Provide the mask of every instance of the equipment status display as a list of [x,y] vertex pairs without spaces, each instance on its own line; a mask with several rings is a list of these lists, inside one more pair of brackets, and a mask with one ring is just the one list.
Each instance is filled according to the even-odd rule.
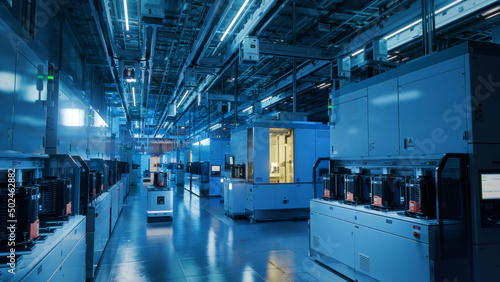
[[485,200],[496,199],[500,199],[500,173],[485,173],[481,174],[481,183],[482,199]]
[[221,168],[220,165],[212,165],[211,168],[212,172],[219,172]]

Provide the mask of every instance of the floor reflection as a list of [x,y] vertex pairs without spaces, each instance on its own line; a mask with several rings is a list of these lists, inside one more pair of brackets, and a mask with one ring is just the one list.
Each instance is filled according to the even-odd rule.
[[146,215],[146,187],[132,187],[120,217],[102,258],[95,281],[272,281],[345,281],[311,260],[307,255],[308,238],[307,221],[281,221],[252,224],[245,220],[233,220],[224,216],[223,205],[219,198],[200,198],[181,188],[177,189],[174,194],[174,214],[172,222],[147,222]]

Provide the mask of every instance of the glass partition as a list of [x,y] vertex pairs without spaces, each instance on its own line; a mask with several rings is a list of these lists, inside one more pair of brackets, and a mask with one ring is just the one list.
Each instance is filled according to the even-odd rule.
[[269,157],[270,165],[270,183],[294,183],[294,146],[293,129],[277,128],[270,128],[270,137],[269,143],[270,153]]

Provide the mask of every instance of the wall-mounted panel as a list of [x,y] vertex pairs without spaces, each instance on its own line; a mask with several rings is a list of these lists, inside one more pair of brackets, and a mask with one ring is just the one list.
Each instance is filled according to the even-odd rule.
[[400,148],[402,155],[412,155],[416,156],[427,155],[438,155],[446,153],[462,153],[467,151],[467,141],[463,138],[467,127],[466,126],[465,116],[462,124],[456,125],[453,121],[453,117],[456,107],[465,106],[465,74],[463,68],[453,70],[439,74],[406,84],[399,87],[400,136]]
[[311,129],[294,129],[294,145],[295,153],[294,151],[295,165],[294,176],[296,182],[312,182],[312,174],[311,170],[315,162],[315,154],[311,153],[316,151],[315,144],[316,146],[315,134],[315,130]]
[[247,160],[253,162],[251,165],[249,162],[249,167],[253,166],[254,183],[270,183],[270,166],[269,159],[270,155],[269,144],[269,128],[257,128],[253,128],[253,160]]
[[368,119],[369,141],[369,156],[395,156],[399,154],[399,133],[398,110],[398,87],[397,80],[396,78],[368,87]]
[[368,128],[367,105],[367,98],[364,97],[340,104],[334,106],[332,113],[331,122],[334,124],[331,127],[331,158],[348,157],[353,157],[368,156]]

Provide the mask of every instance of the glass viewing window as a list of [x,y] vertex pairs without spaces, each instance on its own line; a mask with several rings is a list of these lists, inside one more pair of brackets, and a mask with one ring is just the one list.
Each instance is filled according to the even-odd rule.
[[277,128],[270,128],[270,139],[269,143],[270,153],[269,157],[270,165],[270,183],[294,183],[294,142],[293,129]]

